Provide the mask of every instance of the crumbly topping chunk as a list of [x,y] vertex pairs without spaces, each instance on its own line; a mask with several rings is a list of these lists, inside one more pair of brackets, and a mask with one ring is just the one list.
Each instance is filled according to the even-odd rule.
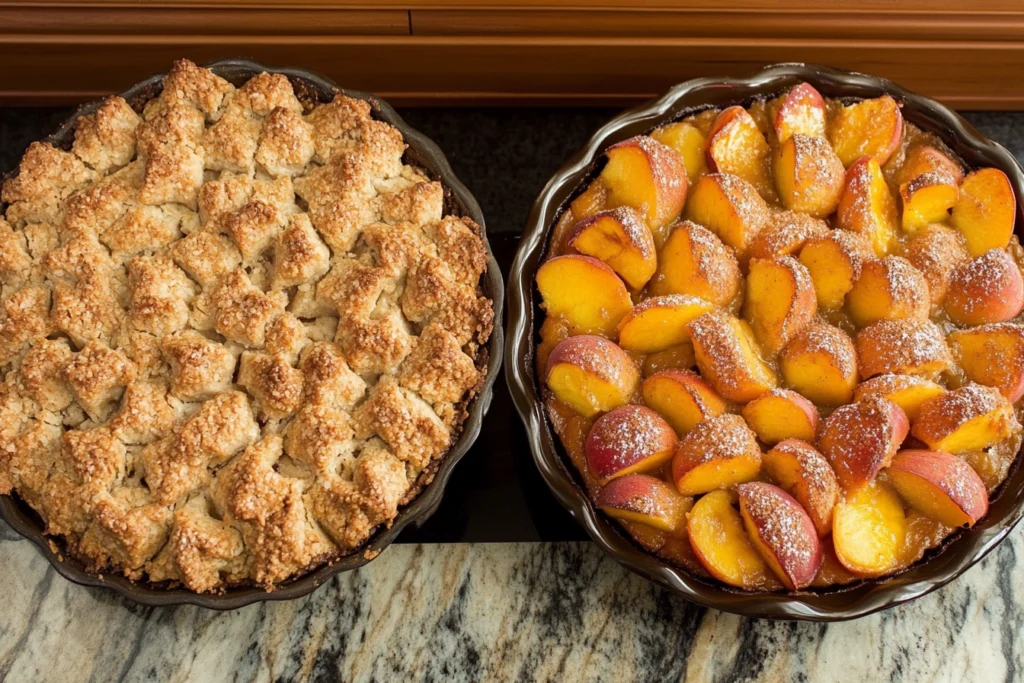
[[0,195],[0,493],[18,492],[45,520],[48,532],[65,536],[68,550],[96,571],[119,570],[132,579],[179,582],[195,591],[215,591],[242,582],[272,585],[362,544],[379,526],[388,524],[430,475],[430,463],[445,452],[482,377],[474,357],[491,332],[493,305],[478,291],[487,256],[481,229],[470,220],[444,215],[444,189],[421,170],[402,161],[406,146],[399,131],[375,119],[368,103],[343,96],[305,111],[287,76],[261,74],[238,87],[185,59],[174,64],[159,95],[139,110],[113,96],[79,119],[70,151],[34,142]]

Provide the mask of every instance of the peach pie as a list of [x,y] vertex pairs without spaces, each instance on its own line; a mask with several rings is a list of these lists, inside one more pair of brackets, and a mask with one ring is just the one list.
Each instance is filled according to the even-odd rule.
[[900,103],[887,96],[849,103],[828,100],[804,82],[775,99],[702,112],[609,147],[597,177],[562,212],[536,279],[544,312],[536,360],[549,418],[596,506],[618,521],[642,548],[695,573],[749,591],[798,590],[884,576],[905,569],[961,527],[969,527],[987,514],[990,494],[1003,482],[1022,442],[1019,405],[1024,394],[1024,253],[1014,234],[1017,199],[1007,175],[995,168],[968,169],[936,138],[903,121]]
[[287,77],[262,73],[237,88],[207,70],[181,60],[164,79],[162,93],[137,110],[116,96],[80,120],[69,149],[34,142],[2,189],[3,216],[0,220],[0,359],[5,377],[0,392],[0,492],[16,492],[89,568],[206,592],[248,582],[266,588],[358,548],[426,484],[463,423],[466,403],[482,382],[478,351],[491,334],[493,307],[478,288],[487,253],[480,228],[469,219],[443,215],[444,190],[420,169],[402,162],[406,145],[399,130],[374,118],[367,102],[338,95],[329,104],[301,103]]

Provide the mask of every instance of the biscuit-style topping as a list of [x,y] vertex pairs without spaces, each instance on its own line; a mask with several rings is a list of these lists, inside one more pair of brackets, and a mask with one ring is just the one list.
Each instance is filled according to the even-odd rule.
[[481,380],[478,349],[490,336],[494,309],[478,287],[487,262],[482,230],[469,219],[444,215],[444,189],[419,168],[403,163],[406,144],[398,130],[375,118],[368,103],[339,95],[328,103],[305,103],[284,75],[261,74],[238,86],[188,61],[179,61],[163,80],[163,91],[139,110],[115,96],[79,120],[70,150],[33,142],[0,195],[0,365],[0,493],[15,491],[43,517],[49,533],[66,536],[67,550],[98,571],[120,571],[130,578],[180,583],[195,591],[218,591],[241,582],[272,586],[361,545],[429,480],[432,462],[445,453]]

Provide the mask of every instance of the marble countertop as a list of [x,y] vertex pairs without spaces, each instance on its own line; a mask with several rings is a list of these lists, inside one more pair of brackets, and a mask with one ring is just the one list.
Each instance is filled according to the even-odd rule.
[[334,578],[311,595],[296,601],[258,604],[225,614],[194,607],[154,608],[137,606],[108,591],[77,586],[57,575],[34,547],[4,526],[0,528],[0,600],[5,607],[0,625],[0,681],[225,681],[340,680],[351,681],[584,681],[668,680],[689,681],[1014,681],[1024,673],[1024,642],[1017,637],[1024,625],[1024,602],[1013,587],[1024,585],[1024,537],[1019,530],[982,562],[953,583],[915,602],[852,622],[823,624],[751,620],[694,606],[623,569],[590,543],[556,543],[393,545],[367,567]]

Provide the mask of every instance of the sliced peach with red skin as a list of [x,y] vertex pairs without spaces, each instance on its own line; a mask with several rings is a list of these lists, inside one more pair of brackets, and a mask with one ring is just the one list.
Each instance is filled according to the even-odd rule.
[[919,229],[906,243],[904,249],[904,256],[915,268],[921,272],[927,282],[932,304],[941,303],[947,294],[952,273],[960,265],[970,260],[961,235],[951,228],[938,224],[932,224]]
[[731,493],[725,491],[714,491],[696,501],[687,518],[688,537],[696,555],[711,575],[725,583],[740,588],[751,590],[762,588],[768,583],[771,571],[748,537],[740,514],[733,506]]
[[851,572],[863,577],[880,577],[900,567],[901,553],[908,531],[908,522],[901,502],[895,491],[887,484],[877,481],[849,493],[835,508],[833,523],[833,543],[836,554],[842,565]]
[[814,440],[817,432],[819,417],[817,409],[807,398],[792,390],[776,388],[770,391],[743,407],[741,414],[761,441],[767,444],[774,444],[789,439]]
[[934,146],[926,144],[915,144],[908,149],[905,157],[894,177],[894,181],[899,187],[926,173],[934,172],[944,175],[950,179],[954,185],[959,186],[964,177],[964,172],[961,166],[947,155]]
[[614,334],[620,320],[632,310],[632,300],[623,282],[613,270],[602,262],[592,257],[579,255],[566,255],[549,259],[538,269],[536,280],[543,301],[542,306],[549,316],[560,316],[567,320],[575,333],[598,333],[608,335]]
[[810,324],[817,312],[817,301],[813,283],[806,268],[791,256],[782,256],[769,259],[755,259],[750,262],[746,285],[744,315],[749,320],[762,349],[770,356],[777,354],[788,342]]
[[837,405],[848,402],[852,397],[858,374],[858,361],[853,342],[843,330],[822,321],[815,321],[784,348],[780,358],[780,370],[787,385],[816,404]]
[[602,337],[591,335],[578,335],[566,339],[557,345],[549,355],[545,372],[545,382],[557,398],[585,417],[591,417],[628,403],[636,392],[640,382],[640,373],[631,357],[614,343]]
[[728,400],[743,404],[751,401],[777,385],[777,378],[773,370],[763,361],[752,332],[745,322],[720,311],[705,313],[691,323],[690,328],[698,368],[717,393]]
[[715,173],[701,177],[692,190],[685,214],[688,219],[706,228],[715,234],[727,245],[743,255],[753,239],[769,221],[771,215],[767,204],[758,194],[753,185],[737,176],[726,173]]
[[895,374],[883,374],[866,381],[858,385],[854,393],[854,399],[858,400],[872,396],[880,396],[894,403],[902,409],[912,423],[916,419],[924,402],[947,391],[942,385],[927,379],[911,375]]
[[676,294],[652,297],[645,299],[635,306],[619,323],[619,344],[624,350],[642,353],[653,353],[662,351],[690,340],[689,322],[714,308],[712,303],[693,296]]
[[574,221],[578,221],[589,216],[606,209],[608,196],[608,188],[599,178],[590,183],[587,189],[575,198],[570,204],[570,208]]
[[822,238],[832,233],[827,223],[823,221],[804,214],[791,211],[781,211],[774,214],[767,225],[755,236],[748,249],[748,257],[753,258],[769,258],[780,256],[797,254],[809,240]]
[[644,359],[643,370],[644,377],[648,377],[664,370],[679,369],[688,369],[696,366],[695,352],[692,343],[687,342],[655,353],[647,354]]
[[673,122],[657,129],[650,134],[652,138],[674,150],[682,157],[690,184],[694,183],[707,171],[706,159],[707,139],[699,128],[688,122]]
[[824,235],[810,238],[800,251],[799,260],[808,270],[814,285],[819,306],[827,310],[833,310],[843,307],[846,297],[859,277],[864,263],[874,258],[874,250],[867,238],[859,234],[842,230],[833,230]]
[[813,86],[805,82],[795,86],[784,96],[776,114],[773,125],[779,144],[784,143],[795,134],[813,137],[824,137],[826,133],[827,114],[825,102],[821,95]]
[[972,526],[986,514],[988,509],[988,497],[985,485],[973,468],[962,459],[944,452],[917,450],[904,450],[897,454],[886,472],[889,481],[897,491],[911,506],[948,527]]
[[597,258],[608,265],[634,290],[642,289],[657,269],[657,258],[653,235],[638,211],[630,207],[620,207],[615,209],[598,212],[579,221],[574,228],[568,244],[580,253]]
[[755,187],[762,197],[771,198],[773,193],[768,172],[770,148],[757,124],[748,111],[740,106],[731,106],[720,112],[709,130],[707,151],[706,155],[708,167],[714,172],[731,174],[741,178]]
[[772,480],[795,497],[808,513],[819,536],[824,537],[831,531],[833,511],[839,496],[839,484],[831,465],[810,443],[795,439],[787,439],[777,444],[763,456],[763,468]]
[[905,232],[912,233],[924,226],[933,223],[941,223],[949,218],[949,212],[956,203],[959,196],[959,188],[948,174],[936,171],[932,171],[920,175],[900,186],[899,192],[902,204],[902,227]]
[[997,388],[1011,403],[1017,402],[1024,394],[1024,325],[1016,323],[998,323],[953,332],[948,335],[948,340],[965,374],[972,382]]
[[644,406],[629,404],[613,409],[596,420],[588,434],[585,448],[588,465],[601,484],[605,484],[612,479],[634,473],[650,473],[658,471],[673,456],[677,437],[670,425],[656,412]]
[[773,176],[779,197],[786,208],[820,218],[826,217],[835,211],[844,190],[845,168],[827,140],[822,137],[811,137],[800,134],[794,134],[781,144],[773,156]]
[[614,479],[600,489],[594,499],[595,506],[616,519],[642,524],[665,532],[677,534],[685,533],[687,515],[693,504],[692,499],[682,496],[669,484],[652,476],[636,473]]
[[735,255],[717,236],[705,228],[690,221],[684,221],[671,232],[660,253],[658,269],[649,287],[651,295],[684,294],[699,297],[718,306],[725,306],[735,299],[739,292],[742,275]]
[[951,213],[951,224],[965,237],[967,249],[972,256],[978,256],[992,249],[1002,249],[1007,246],[1013,233],[1016,216],[1016,200],[1012,185],[1004,172],[994,168],[983,168],[968,174],[961,183],[959,198]]
[[687,173],[682,159],[677,152],[647,136],[637,136],[610,146],[606,152],[607,162],[600,175],[600,179],[608,189],[607,202],[609,207],[629,206],[642,212],[658,244],[662,243],[667,235],[666,228],[677,218],[686,201],[688,186]]
[[941,331],[936,324],[928,320],[905,319],[879,321],[859,331],[855,340],[861,378],[865,380],[878,375],[892,373],[916,375],[928,379],[933,379],[952,365],[952,357]]
[[1024,279],[1013,257],[1003,249],[993,249],[957,267],[950,276],[950,284],[944,304],[946,312],[952,321],[960,325],[977,325],[1007,321],[1017,316],[1024,307]]
[[835,472],[840,485],[847,491],[863,486],[874,480],[880,470],[888,466],[908,433],[909,422],[904,412],[895,404],[879,396],[870,396],[854,403],[839,407],[823,421],[818,446]]
[[749,482],[736,487],[742,520],[752,544],[761,554],[768,565],[789,590],[798,590],[807,586],[812,582],[821,564],[822,552],[817,532],[813,522],[804,509],[792,496],[776,486],[762,482]]
[[956,453],[983,450],[1000,442],[1020,427],[1015,417],[1012,404],[996,388],[972,383],[927,400],[921,407],[918,417],[913,426],[912,434],[932,450]]
[[836,219],[837,226],[868,238],[877,256],[881,257],[890,253],[896,246],[896,236],[899,225],[897,204],[889,189],[878,161],[869,157],[863,157],[854,162],[847,170],[844,189],[837,206]]
[[903,129],[903,119],[899,105],[891,96],[884,95],[877,98],[865,100],[843,107],[832,121],[829,132],[829,138],[837,154],[845,166],[849,166],[859,159],[866,156],[872,158],[880,165],[884,165],[901,144]]
[[642,396],[645,404],[662,415],[679,435],[684,436],[692,430],[695,425],[702,421],[722,414],[727,411],[726,403],[703,378],[691,371],[682,369],[660,371],[645,379],[641,387]]
[[863,264],[860,274],[847,297],[847,307],[853,322],[860,328],[878,321],[905,318],[928,319],[930,311],[930,296],[926,279],[907,259],[897,256],[888,256],[882,259],[869,261]]
[[754,434],[740,416],[727,413],[698,422],[677,444],[672,463],[672,477],[678,491],[684,495],[699,495],[718,489],[727,489],[736,484],[753,480],[759,473],[762,455]]

